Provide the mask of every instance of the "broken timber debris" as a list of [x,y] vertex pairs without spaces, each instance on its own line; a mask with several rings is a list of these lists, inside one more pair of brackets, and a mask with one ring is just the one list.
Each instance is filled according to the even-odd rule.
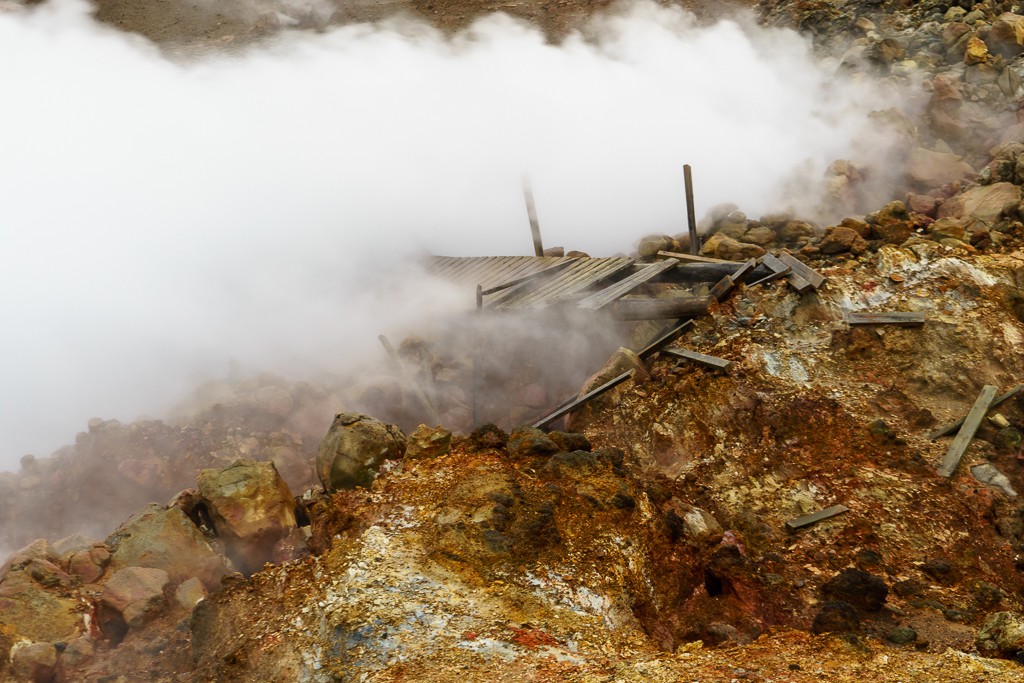
[[532,424],[532,427],[540,429],[559,418],[564,416],[598,396],[616,386],[632,376],[634,371],[630,370],[621,374],[587,393],[563,405],[544,416]]
[[825,277],[790,254],[783,251],[778,258],[781,262],[790,267],[792,270],[791,278],[795,275],[807,282],[815,289],[820,288],[822,284],[826,281]]
[[727,263],[731,264],[736,262],[715,258],[669,251],[658,251],[656,255],[663,257],[673,258],[681,261],[707,263]]
[[624,298],[617,301],[612,309],[615,317],[620,320],[630,321],[636,320],[677,319],[707,315],[710,304],[713,299],[709,296],[695,296],[691,295],[667,298]]
[[725,276],[709,291],[709,295],[715,298],[716,300],[721,301],[728,295],[737,283],[757,266],[756,260],[750,259],[744,263],[732,273]]
[[[962,426],[966,418],[964,417],[955,422],[946,425],[936,430],[929,435],[929,439],[933,441],[956,431]],[[995,398],[989,406],[990,410],[995,408],[1007,400],[1015,396],[1024,390],[1024,383],[1014,387],[1005,393]]]
[[731,361],[689,350],[674,348],[664,348],[663,352],[688,361],[713,369],[725,370],[731,365]]
[[992,385],[985,385],[965,419],[957,435],[938,469],[938,475],[945,477],[951,477],[956,470],[963,455],[974,436],[984,417],[990,408],[998,388]]
[[795,518],[786,522],[786,527],[791,530],[795,530],[809,526],[821,521],[849,511],[847,507],[843,505],[835,505],[817,512]]
[[923,325],[925,321],[925,312],[888,312],[866,313],[849,312],[847,316],[847,324],[852,325],[895,325],[903,327],[915,327]]
[[[712,283],[720,281],[723,277],[734,274],[739,263],[735,261],[725,262],[703,262],[681,263],[664,274],[663,281],[681,284]],[[760,279],[774,272],[765,265],[759,265],[743,277],[744,281]]]

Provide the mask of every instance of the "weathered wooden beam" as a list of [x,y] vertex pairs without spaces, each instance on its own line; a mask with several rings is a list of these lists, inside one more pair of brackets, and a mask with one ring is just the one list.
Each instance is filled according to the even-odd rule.
[[791,267],[792,271],[791,277],[796,276],[809,283],[814,289],[818,289],[827,279],[816,271],[805,264],[801,261],[790,254],[782,252],[778,258],[785,264]]
[[917,327],[923,325],[926,317],[924,312],[873,312],[869,313],[849,312],[847,316],[847,324],[852,325],[894,325],[904,327]]
[[688,164],[684,166],[684,180],[687,209],[688,231],[690,244],[689,245],[690,252],[693,256],[699,254],[701,246],[699,237],[697,232],[691,167]]
[[533,428],[541,429],[550,423],[580,407],[594,398],[623,382],[631,377],[634,371],[625,372],[585,394],[563,405],[544,416],[532,424]]
[[845,505],[835,505],[817,512],[802,516],[789,520],[785,524],[789,530],[795,530],[813,525],[823,520],[848,512],[849,510]]
[[736,263],[728,260],[701,256],[669,251],[658,251],[656,255],[664,257],[673,258],[680,261],[689,262],[712,263]]
[[636,353],[642,359],[658,351],[665,345],[673,340],[694,325],[693,320],[685,320],[674,324],[660,333],[642,349]]
[[[946,425],[934,431],[929,435],[929,439],[933,441],[956,431],[962,426],[966,418],[965,417]],[[1012,388],[1005,393],[995,398],[992,402],[989,408],[990,410],[995,408],[1004,402],[1024,391],[1024,384],[1020,384]]]
[[992,385],[985,385],[965,419],[957,435],[953,441],[938,470],[939,476],[950,477],[955,472],[963,455],[991,405],[998,388]]
[[[733,261],[722,263],[711,263],[703,262],[681,263],[672,269],[662,275],[662,281],[684,284],[707,283],[714,283],[720,281],[723,277],[733,274],[741,263]],[[768,266],[760,265],[744,276],[744,282],[760,279],[772,273]]]
[[731,276],[726,275],[713,286],[709,291],[709,295],[718,301],[723,300],[733,288],[736,285]]
[[592,310],[599,310],[611,304],[640,285],[652,279],[665,271],[675,267],[679,263],[674,258],[665,261],[642,265],[638,264],[639,270],[628,276],[581,300],[578,304],[580,308]]
[[625,298],[617,300],[612,310],[615,318],[628,321],[637,320],[675,319],[707,315],[712,298],[708,296],[680,296],[676,297],[658,299],[652,298]]
[[689,350],[670,347],[662,349],[662,352],[712,369],[725,370],[731,365],[731,361]]
[[[792,267],[770,253],[766,253],[761,259],[763,265],[767,266],[775,275],[769,279],[774,279],[784,273],[786,274],[788,284],[798,292],[803,292],[811,289],[811,283],[793,271]],[[766,281],[770,278],[761,278]]]
[[523,187],[524,197],[527,207],[528,218],[530,223],[535,253],[536,257],[544,257],[544,251],[532,190],[528,179],[524,178],[523,183]]

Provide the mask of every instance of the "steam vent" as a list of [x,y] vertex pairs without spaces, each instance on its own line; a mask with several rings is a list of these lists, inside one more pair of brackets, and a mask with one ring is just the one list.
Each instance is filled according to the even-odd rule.
[[831,0],[563,2],[267,0],[197,3],[144,0],[0,0],[0,61],[8,102],[0,116],[0,319],[0,681],[41,683],[758,682],[1024,682],[1024,5],[1006,0]]

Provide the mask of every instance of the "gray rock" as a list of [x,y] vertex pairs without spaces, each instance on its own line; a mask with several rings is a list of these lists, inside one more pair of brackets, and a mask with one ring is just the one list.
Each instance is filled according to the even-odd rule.
[[402,459],[406,449],[406,437],[399,427],[362,414],[350,413],[338,413],[320,445],[316,459],[317,472],[325,490],[348,489],[359,487],[370,487],[385,459]]
[[1002,490],[1008,497],[1017,497],[1017,493],[1013,488],[1009,479],[991,463],[983,463],[971,467],[970,470],[975,479],[981,482]]
[[56,668],[57,654],[55,646],[48,642],[35,642],[33,643],[16,643],[11,649],[11,667],[15,680],[28,681],[34,683],[48,683],[53,680]]

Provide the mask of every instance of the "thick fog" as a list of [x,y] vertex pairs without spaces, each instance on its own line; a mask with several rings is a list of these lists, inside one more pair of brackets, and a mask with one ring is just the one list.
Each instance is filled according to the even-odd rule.
[[796,171],[817,179],[831,160],[850,156],[867,112],[880,104],[867,92],[840,85],[814,62],[807,41],[789,31],[757,29],[745,20],[698,28],[685,13],[644,4],[625,14],[602,19],[560,45],[548,44],[539,32],[500,15],[488,18],[449,40],[423,25],[345,26],[322,33],[296,32],[238,54],[172,62],[150,43],[96,24],[81,0],[63,0],[0,15],[0,321],[0,468],[14,468],[22,454],[46,455],[81,431],[91,416],[130,420],[141,414],[159,415],[204,378],[226,374],[229,367],[299,374],[349,367],[381,354],[376,335],[414,330],[418,320],[473,297],[430,286],[402,258],[418,254],[531,254],[532,245],[520,188],[525,173],[532,182],[545,243],[605,256],[628,251],[642,234],[686,230],[682,164],[693,165],[698,210],[731,200],[753,215],[779,207]]

